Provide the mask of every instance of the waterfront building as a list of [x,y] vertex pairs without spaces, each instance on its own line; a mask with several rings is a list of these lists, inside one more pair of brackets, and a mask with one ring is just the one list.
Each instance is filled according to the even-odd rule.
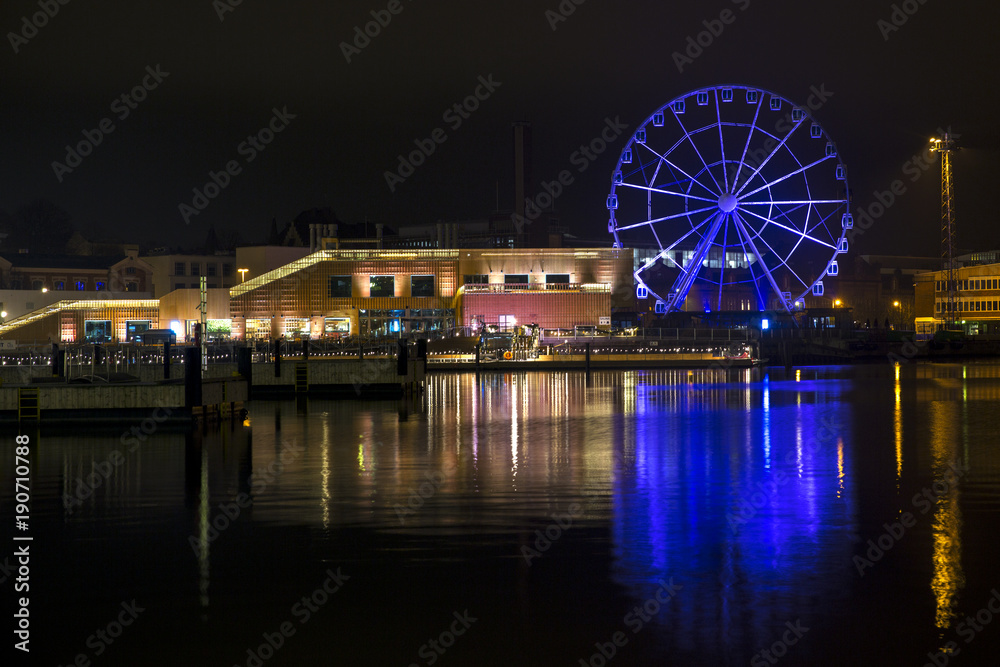
[[955,321],[967,335],[1000,334],[1000,263],[978,263],[977,257],[981,255],[995,262],[999,253],[980,253],[960,258],[974,263],[955,269],[956,288],[955,293],[955,311],[953,317],[948,316],[948,293],[946,272],[942,270],[916,275],[916,315],[915,322],[918,333],[931,333],[945,329],[950,319]]

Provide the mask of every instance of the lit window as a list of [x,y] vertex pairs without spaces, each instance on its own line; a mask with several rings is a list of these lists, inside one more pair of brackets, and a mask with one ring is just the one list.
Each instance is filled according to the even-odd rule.
[[77,281],[75,284],[75,289],[78,291],[84,291],[85,289],[85,283],[81,281]]

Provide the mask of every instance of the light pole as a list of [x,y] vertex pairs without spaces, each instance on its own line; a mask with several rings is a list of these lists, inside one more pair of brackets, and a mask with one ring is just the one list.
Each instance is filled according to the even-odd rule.
[[901,310],[901,303],[897,300],[893,302],[893,305],[896,309],[896,316],[893,318],[896,319],[901,330],[902,327]]
[[245,274],[250,270],[246,268],[241,268],[237,270],[241,275],[241,283],[246,281],[245,280]]

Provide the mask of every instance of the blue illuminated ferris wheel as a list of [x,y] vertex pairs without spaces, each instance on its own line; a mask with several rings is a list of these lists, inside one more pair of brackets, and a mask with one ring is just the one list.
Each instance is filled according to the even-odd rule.
[[823,296],[823,277],[838,275],[838,255],[847,251],[846,233],[852,226],[846,169],[832,140],[806,109],[763,89],[740,86],[718,86],[688,92],[655,111],[632,136],[619,158],[607,203],[615,246],[636,248],[637,261],[634,273],[639,298],[656,298],[655,311],[661,313],[677,310],[793,310],[803,305],[806,296]]

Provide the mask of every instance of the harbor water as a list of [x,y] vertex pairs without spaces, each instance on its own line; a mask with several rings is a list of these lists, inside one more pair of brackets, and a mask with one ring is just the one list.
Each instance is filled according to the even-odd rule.
[[[448,665],[994,665],[1000,643],[1000,409],[1000,363],[910,363],[828,367],[629,371],[436,374],[418,401],[291,400],[250,402],[247,419],[188,430],[146,419],[100,430],[29,431],[31,468],[30,542],[15,542],[15,432],[0,440],[0,585],[11,630],[15,598],[29,595],[31,664],[102,666]],[[17,592],[17,547],[30,543],[30,593]]]

